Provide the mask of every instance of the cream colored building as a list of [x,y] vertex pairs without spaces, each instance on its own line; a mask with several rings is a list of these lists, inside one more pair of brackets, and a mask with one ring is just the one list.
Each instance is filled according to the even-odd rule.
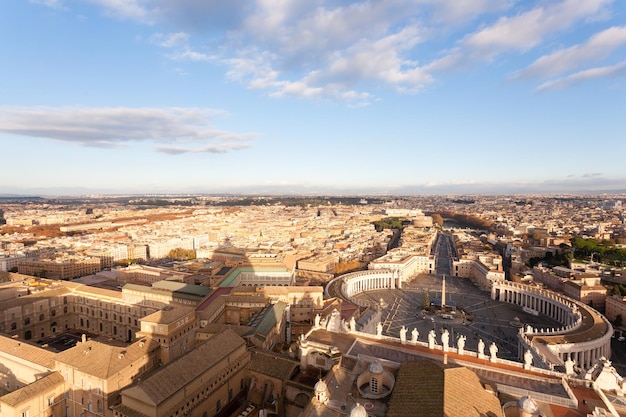
[[115,402],[120,390],[131,384],[143,375],[159,365],[159,343],[148,338],[144,338],[124,347],[110,345],[83,338],[82,342],[71,348],[54,356],[55,370],[61,374],[65,381],[66,402],[69,412],[68,417],[105,416],[112,416],[113,414],[109,407]]
[[247,351],[245,341],[230,329],[215,336],[184,356],[163,367],[153,374],[121,392],[121,405],[115,408],[115,417],[169,417],[173,416],[206,417],[213,416],[225,408],[240,393],[246,389],[245,370],[250,361],[250,352]]
[[192,307],[177,306],[171,305],[140,319],[141,326],[141,330],[137,333],[137,337],[150,337],[158,343],[161,347],[159,355],[161,363],[166,364],[177,358],[182,356],[192,348],[198,326],[195,316],[195,311]]
[[18,265],[18,272],[25,275],[38,276],[53,279],[67,280],[93,274],[101,270],[101,262],[99,258],[69,258],[53,259],[26,260]]
[[65,382],[62,376],[57,372],[53,372],[22,388],[18,389],[0,397],[0,415],[3,417],[37,417],[66,416],[65,386]]
[[605,298],[605,315],[609,320],[614,322],[619,314],[622,318],[622,327],[626,322],[626,296],[613,295]]

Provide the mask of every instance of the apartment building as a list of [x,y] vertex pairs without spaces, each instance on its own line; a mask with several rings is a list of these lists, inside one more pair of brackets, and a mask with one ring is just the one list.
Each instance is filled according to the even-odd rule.
[[62,257],[58,259],[50,259],[26,260],[18,265],[18,273],[27,275],[43,277],[53,279],[67,280],[97,273],[101,270],[101,262],[99,258]]

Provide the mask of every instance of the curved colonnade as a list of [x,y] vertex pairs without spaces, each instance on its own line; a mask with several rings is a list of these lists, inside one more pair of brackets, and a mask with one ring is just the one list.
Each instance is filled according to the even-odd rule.
[[[587,369],[595,364],[600,357],[609,358],[611,353],[611,338],[613,334],[612,326],[605,317],[589,306],[554,292],[508,281],[497,281],[492,283],[491,294],[492,299],[525,307],[547,316],[561,323],[562,327],[551,329],[524,329],[520,335],[520,352],[529,347],[549,365],[563,365],[569,358],[583,369]],[[354,296],[364,291],[386,289],[401,289],[401,279],[396,270],[367,270],[341,275],[341,294],[347,299],[357,304]]]
[[550,329],[534,329],[529,326],[520,333],[520,345],[530,346],[546,362],[554,364],[564,364],[569,358],[582,369],[587,369],[594,365],[600,357],[610,358],[611,352],[611,340],[613,333],[612,326],[604,316],[592,308],[584,304],[563,295],[546,290],[508,281],[499,281],[493,283],[491,290],[492,299],[525,307],[552,318],[560,323],[563,327]]
[[399,272],[392,270],[368,270],[349,273],[338,278],[342,280],[341,287],[341,292],[344,297],[352,302],[357,303],[353,300],[353,296],[365,291],[385,289],[401,289],[401,278]]

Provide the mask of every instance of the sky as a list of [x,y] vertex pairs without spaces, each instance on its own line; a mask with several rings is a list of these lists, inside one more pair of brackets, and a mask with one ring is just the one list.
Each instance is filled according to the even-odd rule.
[[412,194],[626,192],[626,0],[522,0],[225,0],[10,0],[0,5],[0,194],[247,193]]

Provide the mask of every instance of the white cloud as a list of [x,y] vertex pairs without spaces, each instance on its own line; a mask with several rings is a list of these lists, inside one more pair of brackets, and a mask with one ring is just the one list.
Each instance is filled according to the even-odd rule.
[[547,81],[537,87],[537,91],[542,91],[565,88],[575,84],[581,83],[592,79],[613,77],[626,76],[626,60],[615,65],[602,67],[593,68],[577,72],[568,76],[553,80]]
[[[159,145],[157,151],[170,153],[193,152],[225,152],[251,146],[246,141],[254,137],[254,134],[240,134],[212,128],[212,118],[223,113],[217,110],[196,108],[100,108],[66,107],[57,108],[41,107],[0,107],[0,132],[24,136],[50,139],[87,146],[111,147],[122,146],[130,142],[146,141],[156,143],[165,143],[172,146]],[[170,151],[179,148],[178,152]]]
[[154,6],[150,8],[151,0],[83,0],[90,3],[103,7],[107,14],[117,18],[134,20],[142,23],[151,24],[156,23],[156,14],[159,10]]
[[58,9],[60,10],[65,8],[62,3],[61,0],[29,0],[30,3],[37,4],[52,8],[53,9]]
[[[81,0],[100,6],[110,15],[147,24],[158,24],[175,29],[169,34],[158,33],[149,38],[149,42],[170,49],[165,57],[178,61],[203,62],[224,66],[227,77],[237,80],[247,87],[262,90],[275,97],[292,96],[310,98],[327,97],[359,103],[372,99],[376,90],[390,88],[399,92],[416,93],[434,81],[437,71],[472,63],[490,61],[505,53],[525,53],[590,20],[607,17],[612,0],[570,0],[531,2],[520,2],[516,0],[396,0],[378,1],[356,0],[233,0],[226,2],[213,2],[201,0]],[[581,55],[594,48],[583,45],[577,51],[569,51],[573,55]],[[541,64],[538,59],[527,71],[538,71]],[[611,49],[610,40],[605,39],[605,50]],[[55,2],[59,0],[36,0],[43,2]]]
[[450,24],[455,26],[461,24],[471,21],[480,16],[487,13],[501,12],[510,9],[514,4],[516,0],[421,0],[425,3],[428,3],[434,7],[434,16],[435,20]]
[[436,70],[448,68],[465,63],[471,63],[479,61],[489,61],[501,54],[509,52],[525,52],[539,45],[550,35],[567,29],[576,23],[603,13],[612,0],[564,0],[558,3],[551,3],[545,7],[537,7],[512,17],[506,16],[500,18],[493,24],[466,36],[447,55],[427,66],[432,70]]
[[591,62],[596,62],[607,57],[616,49],[626,43],[626,27],[612,27],[593,35],[587,42],[567,48],[556,51],[548,55],[542,56],[526,68],[515,75],[516,78],[529,77],[551,77],[577,69]]
[[157,33],[151,36],[147,41],[151,43],[165,48],[180,47],[186,47],[189,39],[189,34],[184,32],[178,32],[174,33],[165,34]]
[[177,60],[184,60],[196,62],[212,62],[219,61],[219,57],[215,55],[211,55],[185,48],[185,49],[167,55],[169,59]]

